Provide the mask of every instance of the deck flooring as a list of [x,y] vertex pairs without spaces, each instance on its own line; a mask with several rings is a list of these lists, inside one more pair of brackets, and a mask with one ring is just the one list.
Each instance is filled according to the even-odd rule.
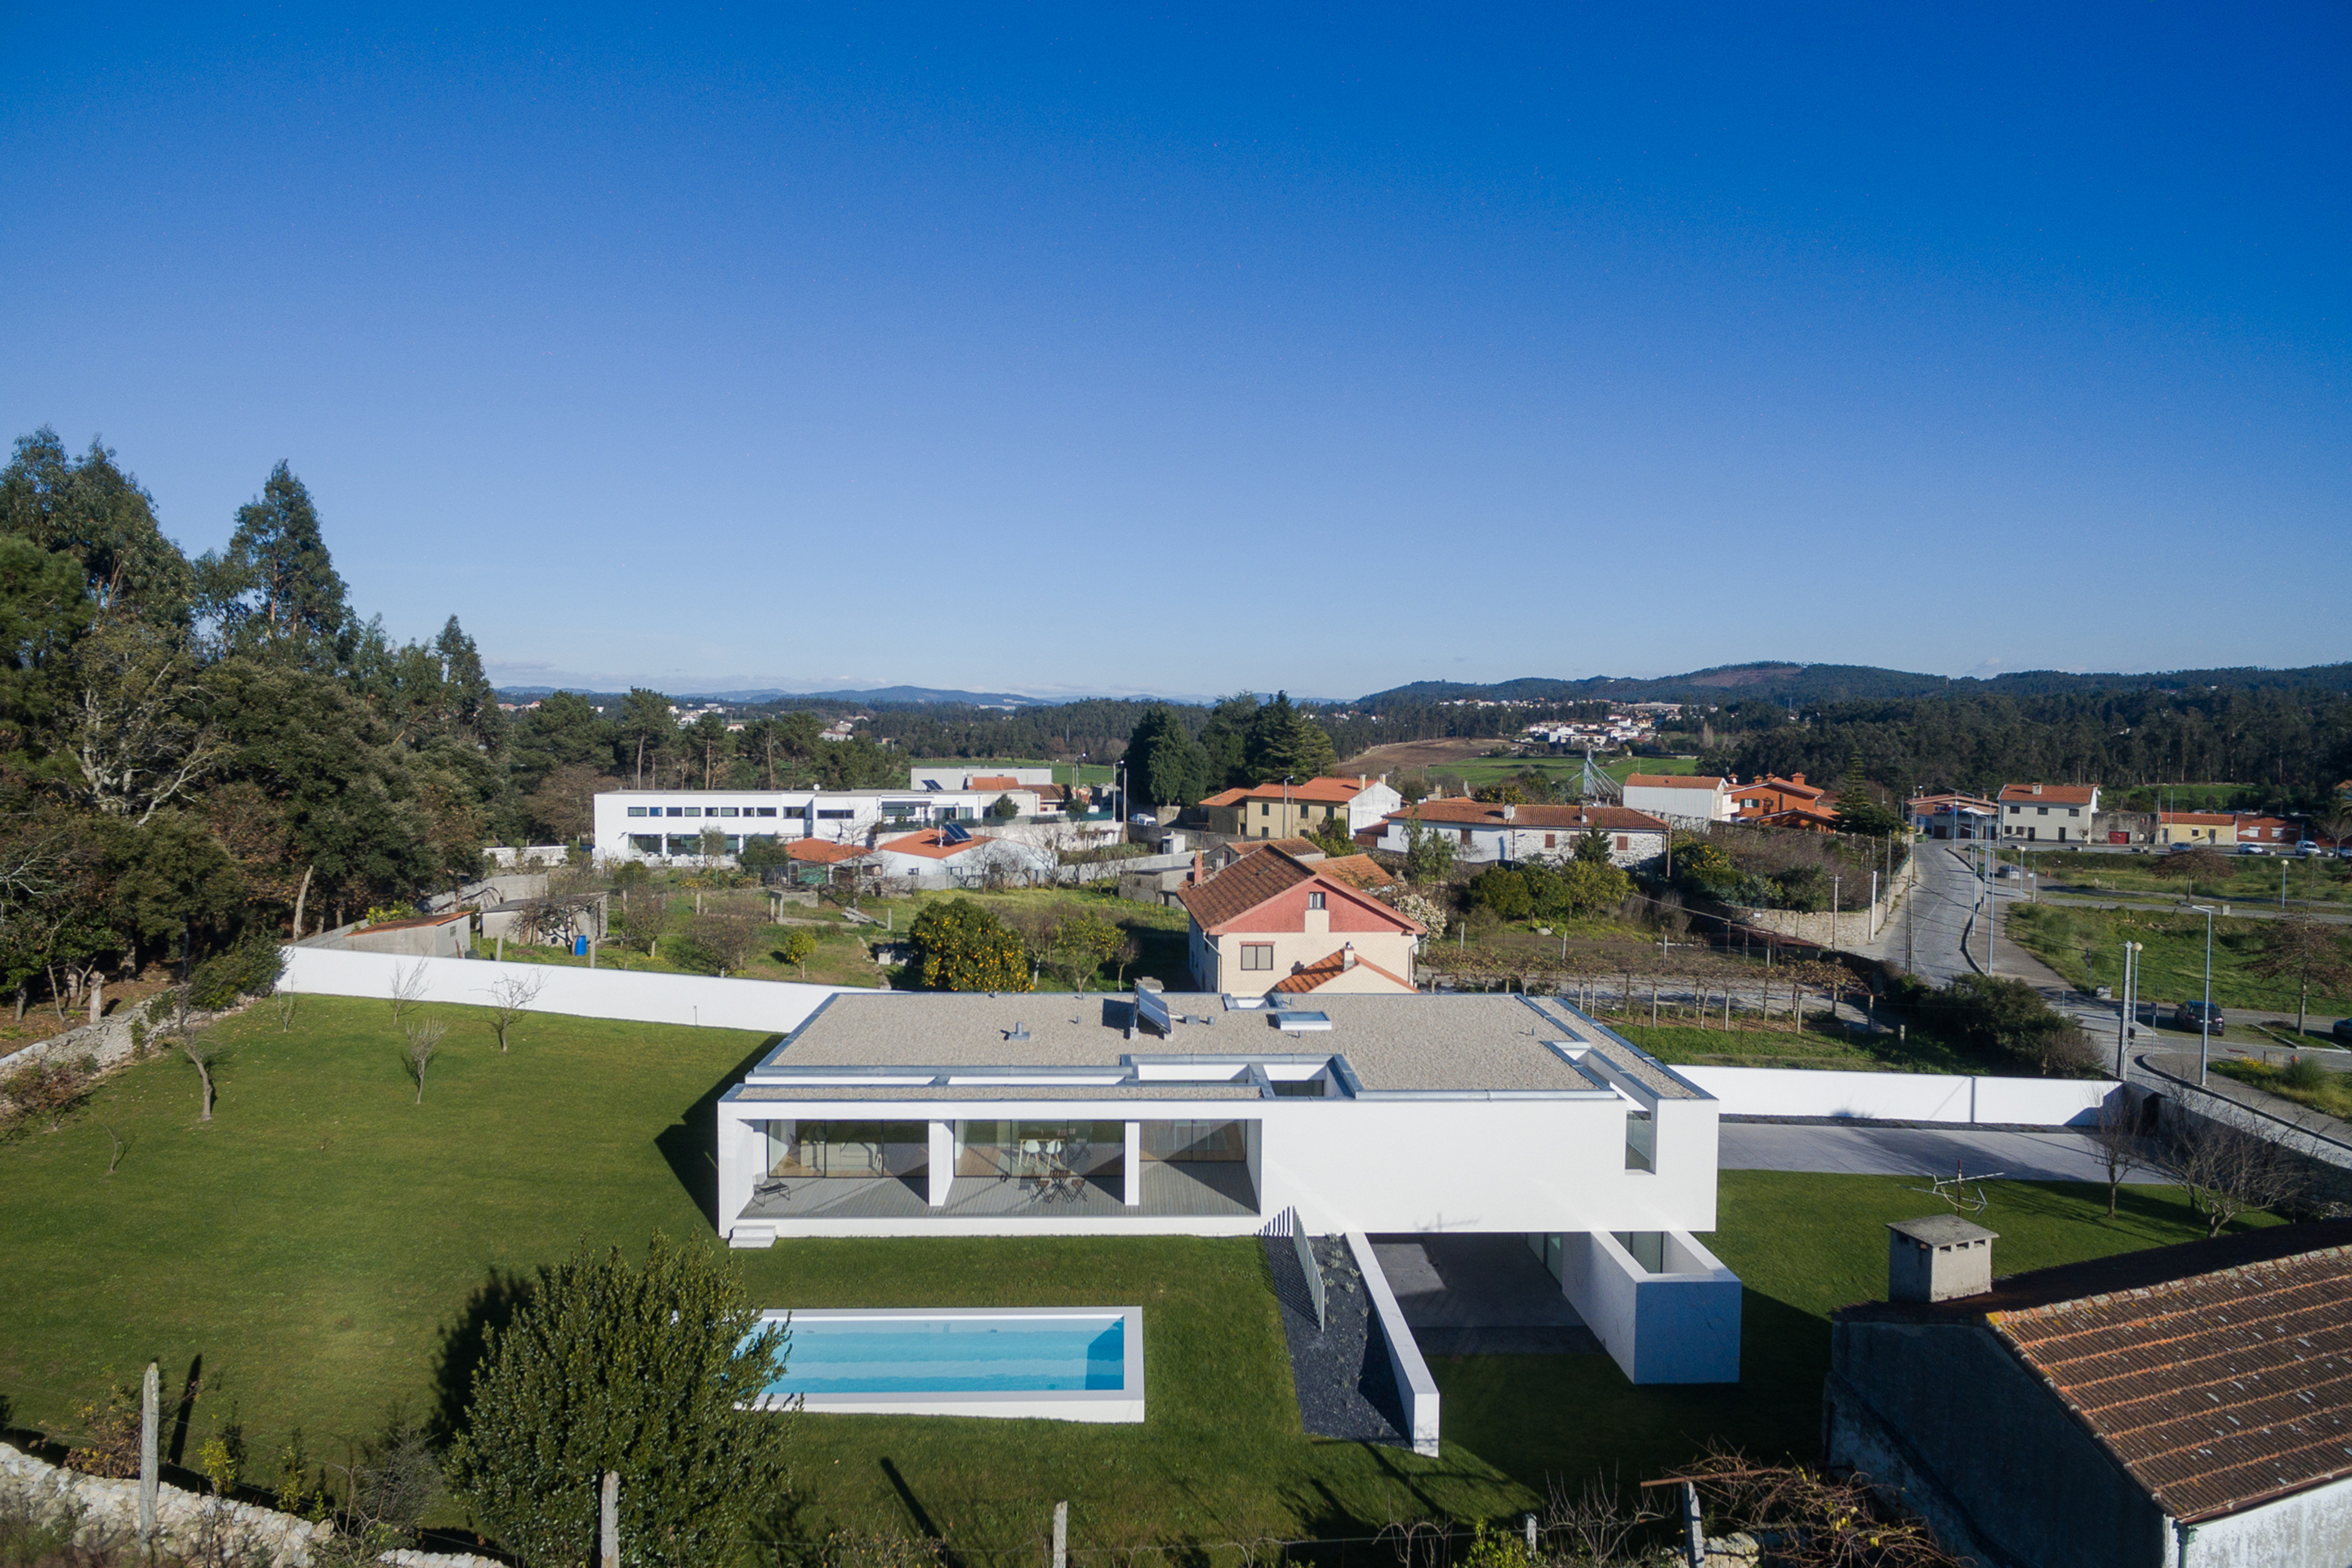
[[927,1205],[927,1178],[921,1171],[904,1177],[788,1180],[782,1192],[755,1196],[740,1215],[742,1220],[959,1218],[1033,1215],[1041,1219],[1070,1217],[1232,1217],[1255,1215],[1258,1206],[1246,1165],[1239,1162],[1173,1163],[1147,1162],[1140,1204],[1130,1208],[1122,1201],[1124,1178],[1115,1172],[1056,1184],[1013,1177],[956,1177],[946,1205],[935,1209]]

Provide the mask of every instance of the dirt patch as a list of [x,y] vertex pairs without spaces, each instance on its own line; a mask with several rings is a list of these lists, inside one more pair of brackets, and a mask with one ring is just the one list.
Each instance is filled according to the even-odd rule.
[[1484,755],[1502,742],[1495,739],[1449,738],[1391,743],[1372,748],[1340,763],[1337,771],[1340,776],[1429,770]]

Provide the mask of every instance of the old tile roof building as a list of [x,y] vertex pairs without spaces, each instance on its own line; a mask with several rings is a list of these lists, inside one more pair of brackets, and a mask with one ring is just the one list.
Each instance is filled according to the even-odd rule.
[[2271,1228],[1998,1279],[1988,1291],[1937,1302],[1873,1302],[1834,1313],[1826,1415],[1831,1463],[1860,1468],[1935,1527],[1947,1546],[1991,1568],[2207,1568],[2352,1562],[2352,1220]]
[[1572,856],[1578,840],[1590,831],[1601,833],[1613,864],[1622,867],[1639,866],[1664,854],[1667,823],[1654,815],[1621,806],[1511,805],[1451,797],[1430,799],[1390,815],[1375,847],[1402,854],[1409,847],[1412,825],[1446,834],[1454,839],[1457,858],[1468,862],[1561,859]]

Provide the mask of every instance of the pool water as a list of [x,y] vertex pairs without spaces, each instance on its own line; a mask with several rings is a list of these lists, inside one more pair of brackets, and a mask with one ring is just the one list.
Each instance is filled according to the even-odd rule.
[[1120,1315],[1097,1318],[966,1318],[930,1320],[795,1319],[785,1374],[765,1391],[771,1395],[924,1392],[1123,1390],[1125,1380],[1125,1322]]

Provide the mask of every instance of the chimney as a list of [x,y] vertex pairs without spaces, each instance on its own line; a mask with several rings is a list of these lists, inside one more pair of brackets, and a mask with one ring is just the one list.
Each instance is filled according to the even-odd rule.
[[2039,795],[2043,793],[2043,784],[2038,781],[2031,785],[2032,795]]
[[1502,816],[1504,821],[1508,822],[1515,821],[1516,807],[1514,804],[1507,803],[1502,805]]
[[1191,885],[1197,885],[1202,881],[1202,859],[1201,851],[1195,850],[1192,858],[1192,865],[1190,879]]
[[1799,786],[1804,785],[1806,782],[1804,773],[1800,772],[1792,774],[1790,778],[1790,783]]
[[1950,1214],[1889,1224],[1888,1299],[1892,1301],[1930,1302],[1985,1294],[1991,1289],[1991,1243],[1998,1234]]
[[1341,954],[1343,970],[1350,970],[1357,965],[1358,958],[1351,941],[1343,944]]

